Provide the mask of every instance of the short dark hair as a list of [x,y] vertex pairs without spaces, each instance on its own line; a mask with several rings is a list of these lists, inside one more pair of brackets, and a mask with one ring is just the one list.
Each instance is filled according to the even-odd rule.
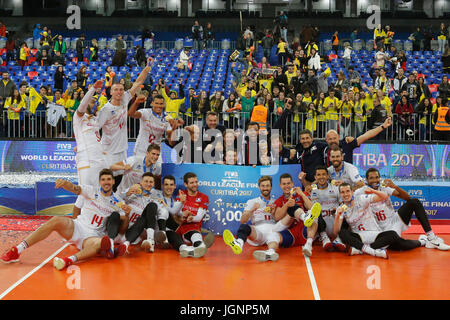
[[187,184],[189,179],[192,178],[198,177],[197,176],[196,174],[192,172],[189,172],[185,174],[183,178],[184,182],[185,183]]
[[315,173],[316,175],[318,170],[323,170],[327,172],[328,175],[328,170],[326,166],[324,165],[320,165],[315,168]]
[[247,130],[249,126],[254,126],[255,124],[258,128],[259,130],[260,127],[258,123],[253,121],[250,121],[247,126]]
[[149,145],[147,149],[147,152],[150,152],[155,149],[157,150],[161,150],[161,147],[158,145],[154,143],[153,143]]
[[333,151],[340,151],[342,154],[342,149],[340,148],[338,144],[332,144],[330,147],[330,152]]
[[213,116],[218,116],[218,114],[216,112],[212,111],[208,111],[206,115],[206,117]]
[[373,172],[377,172],[379,176],[379,170],[375,168],[369,168],[366,172],[366,179],[367,179],[370,173]]
[[163,184],[165,181],[166,180],[172,180],[175,184],[176,182],[176,180],[174,176],[170,175],[167,175],[163,177],[162,182]]
[[258,179],[258,187],[262,182],[266,181],[270,181],[271,187],[272,185],[272,177],[267,175],[263,176]]
[[110,175],[114,180],[114,174],[112,170],[107,168],[105,168],[101,170],[99,174],[99,181],[100,179],[103,175]]
[[291,179],[291,181],[293,181],[292,177],[289,173],[285,173],[281,175],[280,178],[280,183],[281,181],[281,180],[287,178]]
[[152,177],[155,181],[155,175],[153,173],[149,172],[145,172],[142,176],[141,179],[144,179],[142,178],[149,176],[147,177]]
[[299,136],[306,134],[308,134],[311,138],[312,136],[312,134],[310,130],[306,129],[305,129],[301,131],[300,130]]
[[343,183],[339,186],[339,192],[340,192],[342,187],[350,187],[351,189],[351,185],[349,183],[345,182]]
[[165,100],[163,96],[161,94],[157,94],[157,96],[156,94],[154,98],[153,96],[153,100],[158,99]]

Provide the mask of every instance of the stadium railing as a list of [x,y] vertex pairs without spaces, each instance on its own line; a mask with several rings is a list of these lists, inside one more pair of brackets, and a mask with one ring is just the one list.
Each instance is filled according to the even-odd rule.
[[[310,130],[316,139],[324,139],[327,131],[331,129],[338,131],[341,137],[351,136],[356,137],[371,129],[368,120],[360,121],[355,121],[354,117],[347,118],[339,114],[329,114],[328,118],[332,120],[317,121],[317,117],[313,117],[307,113],[294,113],[288,116],[283,124],[279,120],[280,114],[270,113],[265,127],[269,130],[274,127],[277,122],[282,132],[286,145],[293,146],[300,142],[299,137],[299,131],[306,129]],[[8,111],[4,110],[2,119],[3,137],[7,138],[58,139],[74,139],[72,122],[62,118],[57,121],[56,126],[51,126],[48,122],[46,111],[38,111],[34,114],[26,113],[20,113],[19,119],[8,119]],[[393,125],[374,139],[395,142],[432,142],[434,128],[433,115],[424,115],[412,114],[406,117],[402,117],[393,113]],[[251,117],[249,112],[236,112],[230,113],[218,113],[219,123],[233,130],[245,129]],[[186,112],[170,115],[174,118],[183,119],[186,126],[195,124],[201,127],[205,126],[206,115]],[[139,133],[139,120],[128,117],[128,139],[136,139]]]

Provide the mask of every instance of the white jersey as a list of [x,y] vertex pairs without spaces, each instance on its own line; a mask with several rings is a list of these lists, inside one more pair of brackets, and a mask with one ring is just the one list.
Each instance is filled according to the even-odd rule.
[[66,112],[64,106],[59,105],[52,103],[48,103],[47,108],[48,108],[47,117],[47,121],[51,126],[56,127],[57,124],[60,118],[64,118],[66,116]]
[[326,188],[322,189],[318,188],[311,191],[310,198],[312,202],[316,202],[320,203],[322,211],[322,216],[334,216],[336,208],[339,206],[340,198],[339,191],[338,187],[328,184]]
[[123,200],[114,193],[110,196],[104,196],[99,188],[97,189],[88,185],[81,185],[82,192],[81,195],[85,198],[82,206],[80,215],[76,219],[83,227],[100,232],[105,232],[106,226],[106,219],[115,211],[123,213],[116,205]]
[[102,137],[101,142],[107,152],[111,154],[114,154],[126,151],[128,148],[127,125],[127,121],[128,105],[132,97],[130,93],[127,90],[122,97],[122,101],[120,106],[115,106],[108,102],[100,110],[97,118],[99,127],[102,127]]
[[341,170],[339,171],[341,172],[336,172],[335,168],[332,166],[328,167],[328,172],[331,178],[332,179],[336,180],[340,180],[344,182],[349,183],[351,187],[354,187],[356,183],[363,180],[359,173],[358,169],[353,165],[344,161],[343,160],[343,165]]
[[158,214],[162,211],[167,210],[161,202],[158,194],[158,190],[152,189],[148,195],[144,193],[139,195],[133,194],[125,199],[127,205],[129,205],[131,209],[129,221],[129,227],[131,227],[142,214],[143,211],[148,204],[152,202],[158,206]]
[[81,155],[81,158],[85,158],[82,154],[86,154],[87,158],[92,161],[100,162],[104,157],[102,144],[100,142],[101,140],[99,132],[99,127],[96,118],[85,114],[81,117],[75,114],[73,120],[73,128],[76,141],[77,151],[77,155]]
[[275,204],[274,203],[276,199],[271,195],[270,200],[266,200],[260,196],[260,197],[248,200],[244,209],[244,211],[249,211],[253,208],[256,203],[259,204],[259,208],[254,212],[251,218],[252,225],[255,225],[261,223],[275,224],[276,223],[271,211]]
[[142,109],[137,111],[141,113],[140,123],[140,127],[134,150],[134,154],[140,156],[145,156],[148,146],[153,143],[159,145],[161,145],[164,135],[167,131],[171,131],[172,129],[170,125],[166,119],[167,114],[165,112],[160,116],[154,113],[152,109]]
[[123,192],[131,187],[132,185],[140,183],[142,176],[145,172],[151,172],[156,176],[160,176],[162,168],[161,167],[161,163],[152,164],[149,168],[145,164],[145,157],[132,156],[126,159],[125,163],[131,166],[130,170],[124,172],[122,180],[118,188],[118,192]]
[[[370,211],[375,219],[380,228],[385,231],[390,230],[397,224],[400,218],[394,208],[390,197],[387,200],[373,203],[371,203],[369,207]],[[388,187],[381,187],[381,186],[377,189],[380,191],[386,193],[391,197],[395,189]],[[364,194],[364,190],[365,190],[371,187],[366,186],[355,191],[355,196],[357,195]]]
[[352,232],[359,233],[357,234],[367,231],[373,231],[382,232],[376,221],[369,208],[370,205],[373,201],[375,195],[371,194],[362,194],[364,195],[354,196],[353,206],[348,208],[344,213],[345,220],[346,220],[350,227]]

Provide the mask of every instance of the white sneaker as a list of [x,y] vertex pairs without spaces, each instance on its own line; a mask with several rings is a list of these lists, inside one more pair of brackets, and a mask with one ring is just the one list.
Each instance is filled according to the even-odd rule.
[[442,238],[436,237],[435,239],[431,240],[427,240],[427,242],[425,246],[427,248],[433,248],[438,249],[443,251],[447,251],[450,250],[450,246],[444,243],[444,241]]
[[184,247],[180,247],[180,256],[184,258],[189,257],[189,256],[193,257],[194,253],[194,247],[192,246],[188,246],[184,245]]
[[207,249],[204,243],[201,244],[201,245],[197,247],[189,246],[185,246],[184,248],[180,248],[180,256],[184,258],[190,257],[195,258],[200,258],[204,256],[206,254],[207,250]]
[[351,247],[349,253],[350,256],[355,255],[362,255],[363,253],[363,252],[353,247]]
[[279,257],[279,254],[274,251],[270,252],[269,250],[257,250],[253,252],[253,254],[254,258],[261,262],[270,261],[277,261]]
[[388,259],[388,255],[386,250],[382,249],[375,249],[374,252],[374,256],[376,257],[380,257],[386,259]]
[[196,247],[194,247],[194,253],[193,257],[195,258],[199,258],[203,257],[206,253],[207,252],[207,248],[204,242],[202,242],[202,244]]
[[423,234],[419,236],[418,240],[421,244],[421,246],[426,246],[426,245],[428,241],[427,236]]
[[53,260],[53,265],[57,270],[61,270],[65,268],[65,261],[62,259],[58,257],[55,257]]
[[308,245],[308,243],[306,243],[302,248],[303,255],[308,256],[306,257],[310,257],[312,254],[312,245]]
[[324,234],[326,235],[321,236],[323,235],[320,236],[320,240],[322,243],[323,248],[327,251],[330,252],[334,250],[334,248],[328,236],[328,235]]
[[143,241],[141,245],[141,248],[144,249],[145,252],[149,253],[153,253],[155,248],[155,244],[154,240],[150,239],[147,239]]

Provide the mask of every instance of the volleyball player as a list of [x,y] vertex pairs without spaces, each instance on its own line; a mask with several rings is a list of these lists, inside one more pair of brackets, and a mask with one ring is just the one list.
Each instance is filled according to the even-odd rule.
[[347,250],[345,245],[338,236],[331,242],[329,237],[333,238],[334,235],[333,230],[336,209],[339,205],[340,199],[338,187],[329,183],[329,176],[327,168],[324,166],[317,166],[315,174],[315,179],[316,185],[312,189],[310,198],[313,203],[316,202],[321,204],[321,216],[318,220],[318,228],[320,239],[325,250],[330,251],[336,250],[341,252]]
[[[394,230],[400,237],[397,241],[389,246],[390,249],[397,250],[410,250],[422,246],[429,248],[434,248],[445,251],[450,249],[450,246],[444,243],[443,239],[436,236],[432,230],[425,210],[421,202],[417,199],[413,198],[404,190],[396,185],[389,179],[383,180],[386,186],[380,185],[380,174],[377,168],[370,168],[366,173],[367,186],[357,190],[354,195],[362,193],[368,188],[381,191],[386,193],[390,196],[394,196],[406,201],[396,213],[390,197],[383,202],[372,203],[369,208],[382,230]],[[402,232],[407,230],[413,213],[414,213],[426,234],[419,237],[419,240],[408,240],[401,238]]]
[[[126,205],[113,193],[112,188],[114,181],[113,173],[107,169],[103,169],[99,175],[99,182],[100,188],[98,189],[88,185],[75,185],[68,181],[60,179],[56,179],[55,188],[63,188],[68,191],[78,195],[82,195],[85,199],[84,204],[81,209],[81,214],[75,219],[68,217],[54,217],[35,231],[19,244],[13,247],[0,258],[5,263],[15,262],[19,261],[20,254],[26,249],[45,239],[54,231],[58,232],[62,237],[77,247],[80,251],[73,255],[64,258],[54,257],[53,264],[56,269],[61,270],[80,260],[84,260],[94,256],[101,251],[107,251],[112,250],[108,236],[106,236],[106,224],[115,225],[117,232],[120,224],[120,215],[124,216],[130,211],[130,207]],[[124,251],[121,249],[119,255]]]
[[[343,205],[337,208],[333,230],[335,235],[339,235],[343,242],[351,246],[350,255],[364,253],[377,257],[388,258],[387,251],[383,247],[388,246],[397,241],[399,237],[395,231],[382,231],[368,208],[372,203],[385,201],[389,197],[386,193],[369,188],[361,195],[355,197],[351,185],[345,182],[339,186],[339,190]],[[354,249],[358,249],[355,253]]]
[[[107,160],[109,165],[126,160],[128,145],[127,126],[128,104],[135,95],[138,89],[144,82],[151,69],[150,64],[151,58],[150,58],[147,65],[142,71],[129,91],[124,91],[124,85],[119,83],[114,83],[111,88],[111,100],[102,107],[98,113],[98,124],[102,129],[102,134],[101,143],[107,153]],[[121,171],[114,171],[115,176],[122,175]]]
[[[259,197],[247,201],[243,214],[241,218],[241,223],[237,232],[237,240],[229,229],[223,231],[223,239],[226,244],[231,247],[235,254],[242,254],[243,246],[246,241],[253,246],[258,246],[267,245],[269,250],[257,250],[253,252],[254,258],[260,261],[278,261],[279,255],[276,251],[280,242],[280,236],[272,230],[276,223],[274,218],[275,208],[275,198],[271,196],[272,184],[272,177],[268,176],[262,176],[258,181],[258,185],[261,193]],[[251,220],[251,226],[246,223]]]
[[[320,214],[320,203],[314,207],[311,201],[302,191],[299,187],[294,187],[292,176],[288,173],[280,175],[280,187],[284,194],[275,201],[275,220],[279,222],[274,226],[273,231],[278,233],[280,240],[280,246],[284,248],[298,246],[302,246],[303,253],[307,256],[312,256],[312,243],[317,232],[317,224],[316,219]],[[306,215],[305,210],[309,212]]]
[[138,184],[141,180],[143,174],[147,172],[151,173],[157,177],[161,175],[161,163],[158,163],[158,159],[160,156],[160,145],[152,144],[147,147],[147,151],[145,156],[132,156],[123,161],[111,165],[110,169],[114,171],[122,170],[124,173],[121,181],[116,191],[120,194],[124,192],[129,189],[133,185]]
[[341,149],[337,144],[333,144],[330,148],[330,160],[332,165],[328,167],[328,172],[333,184],[339,185],[344,182],[350,184],[353,190],[355,190],[365,185],[362,177],[360,176],[359,171],[355,166],[343,160],[343,154]]
[[183,120],[176,120],[174,119],[164,111],[165,107],[165,102],[164,97],[160,95],[156,95],[152,101],[152,109],[141,109],[136,112],[137,104],[133,104],[128,112],[128,116],[140,120],[139,132],[134,149],[134,155],[138,157],[146,155],[148,145],[153,143],[160,146],[165,134],[170,144],[171,135],[172,131],[176,129],[178,126],[183,124]]

